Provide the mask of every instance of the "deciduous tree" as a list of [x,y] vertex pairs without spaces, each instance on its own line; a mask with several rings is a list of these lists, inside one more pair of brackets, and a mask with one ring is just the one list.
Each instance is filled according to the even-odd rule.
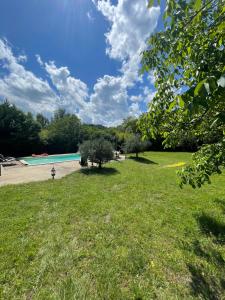
[[[169,0],[167,4],[164,15],[164,30],[151,36],[148,42],[148,49],[142,53],[142,72],[148,72],[153,70],[156,79],[155,84],[157,92],[153,100],[149,105],[149,111],[140,118],[139,126],[144,137],[153,137],[157,135],[163,136],[165,147],[177,146],[181,137],[188,133],[205,143],[194,156],[192,164],[184,169],[180,174],[181,178],[181,185],[188,183],[195,187],[199,187],[206,182],[210,182],[210,176],[214,173],[221,173],[221,169],[225,164],[225,56],[224,40],[225,36],[225,0],[193,0],[189,1],[181,0]],[[154,1],[150,1],[149,6],[153,5]],[[215,136],[214,140],[208,137]]]

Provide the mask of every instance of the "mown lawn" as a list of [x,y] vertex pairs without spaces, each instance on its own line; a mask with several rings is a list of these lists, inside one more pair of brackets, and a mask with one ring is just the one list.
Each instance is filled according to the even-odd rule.
[[182,190],[178,187],[176,173],[177,167],[167,166],[190,160],[190,153],[162,153],[150,152],[144,154],[141,160],[128,159],[122,163],[114,162],[106,165],[102,173],[94,171],[86,172],[78,172],[59,180],[5,187],[0,188],[0,299],[210,299],[225,299],[225,174],[213,177],[212,184],[195,191],[188,186]]

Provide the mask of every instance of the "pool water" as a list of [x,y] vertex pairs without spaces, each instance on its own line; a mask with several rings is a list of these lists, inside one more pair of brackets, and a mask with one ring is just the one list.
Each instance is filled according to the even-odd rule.
[[29,165],[37,165],[50,164],[63,162],[70,161],[76,161],[80,160],[80,154],[77,154],[74,153],[70,154],[55,155],[51,155],[44,157],[23,157],[19,159],[22,163]]

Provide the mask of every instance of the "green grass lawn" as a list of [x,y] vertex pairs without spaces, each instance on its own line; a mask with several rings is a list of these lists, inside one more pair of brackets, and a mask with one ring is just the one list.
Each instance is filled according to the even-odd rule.
[[144,154],[140,160],[130,159],[123,162],[114,162],[106,165],[102,173],[91,171],[77,172],[62,179],[0,188],[0,299],[210,299],[225,299],[225,174],[212,177],[212,184],[196,190],[186,186],[182,191],[177,184],[176,172],[179,167],[167,166],[190,160],[190,153],[164,153],[150,152]]

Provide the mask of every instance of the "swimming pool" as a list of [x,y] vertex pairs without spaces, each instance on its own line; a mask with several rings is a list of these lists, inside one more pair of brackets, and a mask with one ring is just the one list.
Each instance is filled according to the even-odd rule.
[[71,154],[53,155],[51,155],[43,157],[21,157],[19,160],[24,164],[33,166],[36,165],[50,164],[63,162],[70,161],[76,161],[80,160],[80,154],[73,153]]

